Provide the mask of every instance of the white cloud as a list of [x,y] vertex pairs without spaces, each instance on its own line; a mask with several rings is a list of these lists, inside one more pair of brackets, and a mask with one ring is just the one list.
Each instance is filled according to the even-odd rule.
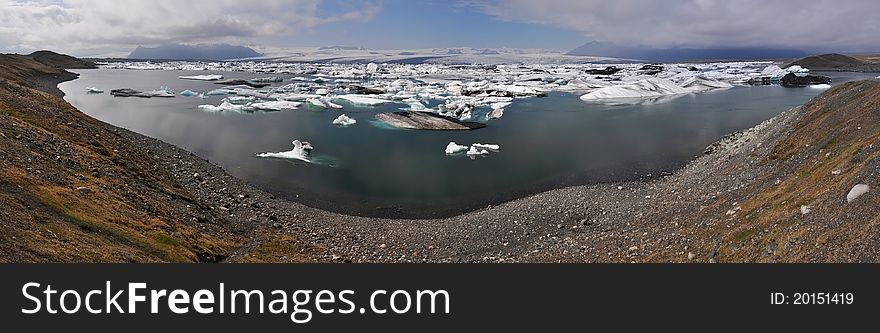
[[786,46],[822,48],[880,46],[880,1],[869,0],[655,0],[464,0],[463,4],[480,9],[488,14],[504,20],[552,25],[582,32],[588,39],[653,46]]
[[291,36],[319,25],[339,21],[368,21],[377,13],[379,7],[371,2],[359,2],[345,7],[345,11],[329,14],[322,13],[321,0],[271,0],[249,1],[227,0],[138,0],[132,1],[96,0],[26,1],[0,0],[0,50],[24,52],[40,49],[50,49],[79,54],[94,52],[117,52],[135,45],[172,42],[183,43],[216,42],[224,41],[237,42],[246,42],[254,38],[265,38]]

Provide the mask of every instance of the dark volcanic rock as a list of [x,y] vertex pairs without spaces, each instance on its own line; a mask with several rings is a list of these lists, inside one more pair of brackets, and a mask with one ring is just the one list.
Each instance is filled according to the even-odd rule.
[[76,58],[71,56],[49,51],[43,50],[41,51],[37,51],[30,54],[28,56],[40,63],[57,68],[68,69],[93,69],[97,68],[94,63]]
[[785,87],[804,87],[812,85],[823,84],[830,84],[832,80],[828,77],[815,75],[800,76],[790,73],[783,77],[779,84]]
[[454,130],[472,130],[486,127],[486,125],[478,122],[463,122],[453,118],[444,116],[429,112],[391,112],[377,114],[375,118],[394,127],[404,129],[429,130],[439,130],[443,131]]

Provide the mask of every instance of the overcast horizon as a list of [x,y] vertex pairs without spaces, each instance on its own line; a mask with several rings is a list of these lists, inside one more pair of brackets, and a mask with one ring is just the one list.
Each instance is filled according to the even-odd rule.
[[412,49],[437,47],[542,48],[568,51],[593,40],[661,48],[678,47],[766,47],[799,49],[810,52],[870,52],[880,50],[880,19],[875,18],[880,2],[856,0],[843,1],[673,0],[669,1],[627,0],[613,2],[597,0],[501,1],[483,0],[433,1],[370,0],[353,1],[273,0],[250,2],[228,0],[179,2],[168,0],[138,1],[88,0],[0,0],[0,52],[28,53],[35,50],[47,49],[79,56],[125,56],[138,45],[221,43],[267,48],[310,47],[341,45],[378,49]]

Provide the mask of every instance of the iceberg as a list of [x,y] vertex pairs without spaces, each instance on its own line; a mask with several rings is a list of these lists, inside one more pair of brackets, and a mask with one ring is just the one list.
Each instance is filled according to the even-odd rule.
[[807,87],[811,89],[823,90],[830,89],[831,87],[831,85],[827,84],[819,84],[815,85],[811,85]]
[[470,156],[477,156],[486,155],[490,153],[486,150],[482,150],[474,146],[471,146],[469,150],[468,150],[466,154]]
[[313,150],[312,144],[298,140],[293,141],[294,148],[290,151],[273,153],[260,153],[256,155],[257,157],[266,158],[288,159],[304,161],[305,162],[310,162],[309,158],[311,150]]
[[150,91],[144,93],[152,97],[161,97],[166,98],[175,97],[175,92],[169,88],[165,86],[163,86],[156,90]]
[[217,96],[228,95],[232,93],[232,91],[227,89],[214,89],[216,90],[212,90],[206,93],[206,95],[211,96]]
[[773,79],[780,79],[787,74],[789,73],[787,72],[776,65],[770,65],[761,71],[760,75],[761,77],[765,77]]
[[498,119],[503,117],[504,113],[504,109],[502,108],[498,109],[494,109],[487,114],[486,117],[489,119]]
[[263,78],[256,78],[248,80],[249,82],[256,83],[272,83],[283,82],[283,78],[279,77],[265,77]]
[[380,99],[375,98],[362,95],[349,94],[345,95],[339,95],[334,98],[344,100],[351,104],[355,106],[377,106],[385,104],[389,102],[388,100]]
[[315,90],[315,94],[318,95],[325,96],[329,94],[330,93],[328,89],[324,88],[320,88]]
[[329,107],[320,99],[316,98],[312,98],[305,101],[312,106],[321,109],[325,109]]
[[729,83],[717,80],[707,78],[699,76],[695,76],[687,79],[681,83],[682,87],[692,92],[702,92],[719,89],[728,89],[733,87],[733,85]]
[[371,74],[374,73],[378,72],[379,67],[377,64],[373,63],[369,63],[366,67],[366,72]]
[[494,103],[490,104],[490,107],[494,110],[502,109],[506,108],[511,105],[512,105],[512,102],[496,102],[498,103]]
[[254,103],[250,105],[252,107],[257,110],[278,111],[289,109],[295,109],[301,106],[303,104],[299,102],[285,101],[265,101],[267,102]]
[[186,97],[190,97],[199,95],[198,93],[187,89],[181,92],[180,95]]
[[501,149],[500,145],[492,144],[487,144],[475,143],[471,146],[479,149],[497,151]]
[[450,142],[447,146],[445,150],[445,154],[450,155],[460,153],[468,150],[470,148],[467,146],[461,146],[454,142]]
[[788,73],[801,74],[807,74],[811,71],[810,70],[806,68],[804,68],[798,65],[794,65],[785,69]]
[[196,75],[194,76],[179,76],[179,79],[188,80],[209,81],[215,81],[224,79],[223,75]]
[[630,83],[601,88],[580,97],[583,101],[591,101],[609,99],[633,99],[652,98],[675,95],[686,94],[692,92],[669,80],[658,78],[649,78]]
[[342,114],[332,122],[332,124],[340,126],[348,126],[356,124],[356,120],[349,117],[344,114]]
[[334,103],[328,99],[324,98],[326,99],[321,99],[322,102],[326,104],[329,108],[336,109],[343,109],[343,106],[339,104]]
[[227,101],[223,101],[220,106],[206,105],[199,105],[198,108],[202,110],[210,111],[215,112],[227,111],[234,112],[243,112],[247,113],[255,111],[253,107],[246,105],[239,105],[231,103]]
[[105,91],[97,88],[92,87],[88,87],[87,89],[86,87],[87,93],[92,94],[101,94]]

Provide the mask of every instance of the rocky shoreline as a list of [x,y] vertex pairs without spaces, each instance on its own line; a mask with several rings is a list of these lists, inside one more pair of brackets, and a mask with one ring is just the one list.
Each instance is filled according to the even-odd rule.
[[[167,171],[169,182],[180,188],[188,204],[173,216],[193,216],[188,224],[232,243],[216,262],[289,262],[293,261],[346,262],[840,262],[877,261],[880,223],[876,209],[879,198],[874,191],[847,205],[839,204],[855,180],[871,183],[880,157],[874,146],[862,146],[866,139],[876,140],[880,126],[862,122],[858,130],[848,128],[826,133],[800,133],[807,125],[804,119],[854,101],[863,101],[880,93],[880,83],[867,81],[833,89],[803,107],[793,109],[755,127],[725,138],[676,173],[653,181],[568,187],[545,192],[450,218],[417,220],[356,217],[319,210],[273,196],[232,176],[220,168],[178,147],[106,124],[100,124],[156,163],[152,168]],[[815,167],[827,162],[812,160],[855,148],[863,155],[859,161],[831,161],[845,164],[846,171],[834,178]],[[830,144],[829,138],[853,131],[869,139],[842,137]],[[844,220],[859,224],[858,234],[839,226]],[[797,210],[805,203],[815,211],[807,215]],[[870,117],[854,111],[843,118]],[[813,194],[800,188],[822,188]],[[839,119],[834,126],[849,123]]]

